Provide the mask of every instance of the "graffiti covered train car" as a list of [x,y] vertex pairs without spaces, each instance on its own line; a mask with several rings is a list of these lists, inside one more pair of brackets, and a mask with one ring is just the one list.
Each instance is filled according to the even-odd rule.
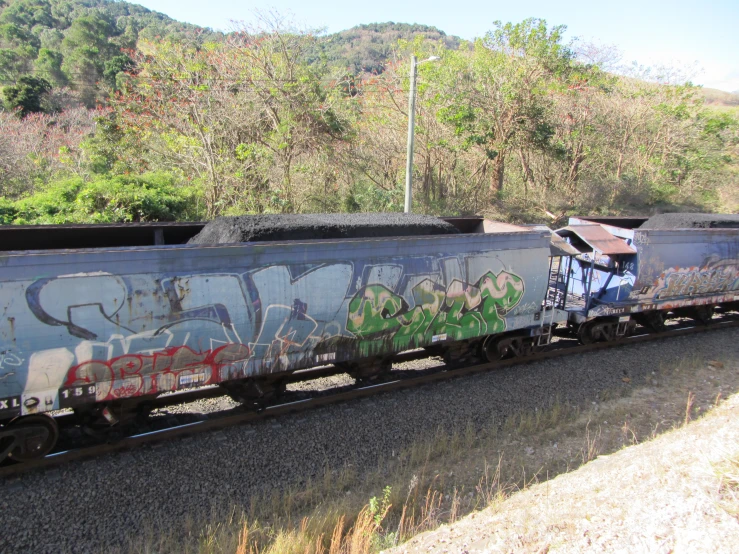
[[[458,227],[473,231],[441,236],[419,236],[203,245],[184,244],[14,251],[1,252],[0,307],[0,422],[8,423],[0,433],[9,438],[18,424],[49,425],[45,412],[72,407],[82,423],[99,420],[114,423],[141,410],[147,398],[192,387],[217,384],[243,403],[259,403],[279,389],[284,377],[293,371],[333,363],[362,378],[388,368],[393,354],[420,346],[464,357],[465,350],[479,349],[485,337],[507,337],[507,344],[486,342],[487,349],[526,348],[542,342],[554,322],[566,321],[566,313],[544,303],[549,285],[550,231],[509,226],[496,230],[478,218],[455,221]],[[5,453],[19,459],[36,455],[48,447],[24,449],[17,436],[14,443],[6,442]],[[158,242],[175,227],[151,226]],[[49,229],[47,242],[55,239],[54,229]],[[43,239],[27,239],[36,246],[44,243]],[[96,240],[87,228],[88,240]]]
[[568,311],[571,326],[584,342],[613,339],[630,332],[637,322],[654,331],[662,331],[666,317],[686,316],[704,323],[710,320],[716,307],[735,310],[739,305],[739,221],[731,224],[734,228],[644,228],[648,223],[646,218],[570,218],[568,226],[555,232],[580,251],[571,260],[568,269]]
[[0,458],[29,459],[46,454],[57,438],[56,422],[46,413],[71,408],[78,424],[96,430],[147,414],[150,401],[162,394],[213,384],[244,405],[259,408],[284,389],[286,378],[295,371],[331,364],[363,381],[389,371],[394,354],[421,347],[452,362],[526,355],[548,344],[556,325],[585,343],[630,335],[638,323],[660,331],[667,316],[685,316],[707,322],[716,307],[739,308],[739,229],[639,229],[645,219],[571,218],[568,226],[553,233],[545,227],[523,227],[474,218],[449,218],[453,234],[412,233],[406,236],[365,235],[341,238],[183,245],[204,228],[202,223],[0,228],[0,377]]

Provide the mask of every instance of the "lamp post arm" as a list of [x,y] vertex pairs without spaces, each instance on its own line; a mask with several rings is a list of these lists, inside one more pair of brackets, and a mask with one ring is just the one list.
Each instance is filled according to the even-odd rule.
[[404,209],[405,213],[411,213],[412,195],[412,178],[413,162],[414,140],[415,109],[416,95],[416,87],[417,59],[415,55],[411,57],[410,82],[410,86],[408,110],[408,127],[407,150],[406,180],[405,187],[405,204]]

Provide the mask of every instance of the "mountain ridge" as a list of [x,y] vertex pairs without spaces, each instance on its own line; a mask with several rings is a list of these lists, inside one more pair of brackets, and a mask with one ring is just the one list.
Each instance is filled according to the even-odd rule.
[[[75,101],[90,107],[105,101],[106,93],[116,89],[118,75],[131,67],[132,62],[127,52],[136,49],[140,40],[190,40],[197,44],[223,40],[228,34],[198,25],[179,21],[165,14],[135,3],[117,0],[0,0],[0,85],[16,85],[22,77],[30,76],[45,79],[53,89],[69,88],[74,91]],[[315,49],[308,53],[309,61],[326,63],[337,70],[354,75],[381,74],[392,59],[399,40],[411,40],[422,33],[429,40],[441,42],[446,49],[456,49],[465,41],[432,25],[386,21],[360,24],[345,30],[320,35]],[[708,105],[739,107],[739,93],[704,88],[702,93]]]
[[[223,40],[228,34],[205,27],[178,21],[165,14],[134,3],[112,0],[0,0],[0,85],[14,85],[25,75],[46,80],[53,89],[68,87],[79,92],[81,102],[89,107],[104,100],[106,89],[116,89],[116,76],[131,67],[130,51],[136,49],[140,40],[191,40],[197,44]],[[339,32],[321,35],[317,48],[310,54],[315,61],[324,61],[334,67],[353,74],[368,73],[377,74],[382,73],[396,46],[399,39],[411,39],[421,33],[430,39],[442,41],[447,48],[457,48],[462,40],[430,25],[387,22],[379,22],[359,25]]]

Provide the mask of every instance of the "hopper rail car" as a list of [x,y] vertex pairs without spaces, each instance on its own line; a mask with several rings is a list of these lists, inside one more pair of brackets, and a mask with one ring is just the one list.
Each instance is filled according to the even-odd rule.
[[441,357],[449,364],[489,362],[534,355],[550,344],[554,331],[575,336],[584,344],[617,340],[632,334],[638,323],[658,333],[669,316],[685,316],[706,324],[716,308],[726,312],[739,308],[739,229],[639,229],[643,219],[571,218],[568,226],[555,232],[540,226],[518,226],[474,218],[447,218],[456,234],[252,242],[205,245],[182,244],[203,229],[203,223],[25,227],[0,227],[0,267],[0,458],[24,462],[42,458],[54,447],[60,430],[53,414],[65,409],[80,428],[100,433],[143,417],[167,395],[212,384],[245,406],[259,411],[283,393],[286,383],[302,370],[330,364],[365,383],[387,373],[396,354],[416,348]]

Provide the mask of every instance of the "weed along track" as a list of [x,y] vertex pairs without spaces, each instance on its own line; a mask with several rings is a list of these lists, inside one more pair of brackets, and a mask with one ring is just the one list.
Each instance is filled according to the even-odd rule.
[[[73,446],[50,454],[40,459],[0,466],[0,477],[14,477],[36,469],[51,468],[107,454],[125,451],[197,434],[221,431],[230,427],[270,420],[279,421],[280,416],[298,413],[330,405],[344,403],[352,410],[352,401],[404,389],[408,390],[437,382],[548,360],[650,342],[653,348],[668,347],[674,338],[739,327],[739,318],[734,314],[726,314],[721,317],[716,317],[707,325],[694,326],[684,322],[672,325],[670,329],[661,333],[649,333],[634,335],[617,342],[605,342],[583,345],[562,341],[549,351],[536,354],[524,359],[515,359],[461,366],[438,363],[433,369],[409,371],[395,371],[374,382],[367,383],[357,382],[353,385],[337,387],[306,396],[305,392],[287,394],[285,401],[266,406],[264,410],[257,412],[234,409],[211,413],[207,416],[190,414],[191,422],[179,423],[183,416],[166,420],[157,429],[131,429],[129,434],[107,442],[83,446]],[[222,396],[224,391],[211,387],[185,393],[166,395],[158,399],[151,408],[162,408]],[[330,366],[295,374],[291,383],[305,383],[309,388],[311,381],[340,374],[342,369]],[[425,353],[416,351],[399,355],[394,362],[399,364],[425,358]]]

